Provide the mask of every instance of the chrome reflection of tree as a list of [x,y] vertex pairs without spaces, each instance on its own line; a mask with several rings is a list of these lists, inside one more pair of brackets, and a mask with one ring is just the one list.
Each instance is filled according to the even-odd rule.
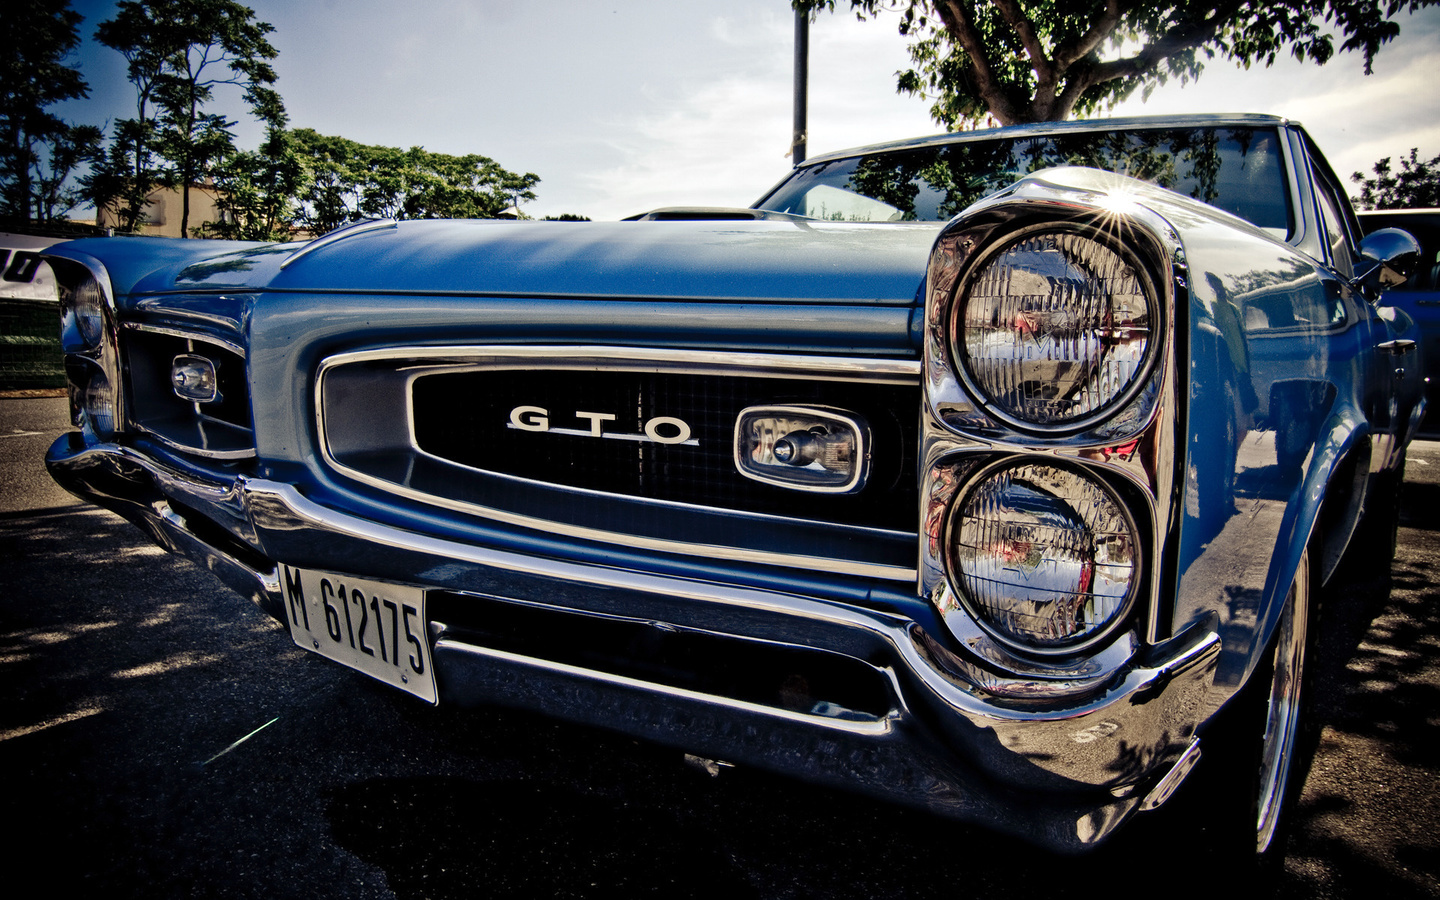
[[[849,190],[888,204],[899,209],[904,220],[951,218],[972,203],[1012,183],[1015,179],[1015,141],[1009,139],[959,143],[866,156],[859,161],[845,186]],[[922,215],[916,205],[923,189],[934,206],[934,214]]]

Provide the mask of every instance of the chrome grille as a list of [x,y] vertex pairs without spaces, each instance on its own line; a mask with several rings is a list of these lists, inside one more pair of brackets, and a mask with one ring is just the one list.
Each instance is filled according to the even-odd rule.
[[[916,436],[920,405],[919,364],[915,361],[615,347],[489,345],[382,348],[337,354],[322,361],[316,386],[321,458],[352,489],[345,502],[376,503],[375,516],[399,517],[414,528],[451,527],[435,514],[473,517],[483,530],[495,523],[523,529],[533,539],[609,543],[631,553],[673,552],[716,562],[789,566],[827,573],[909,581],[916,577],[917,471]],[[826,494],[774,486],[741,476],[732,457],[736,420],[746,407],[808,406],[842,410],[869,423],[871,458],[868,481],[852,494]],[[637,438],[657,416],[668,420],[646,440]],[[681,429],[690,432],[688,444],[669,443]],[[550,421],[542,428],[535,417],[541,409]]]

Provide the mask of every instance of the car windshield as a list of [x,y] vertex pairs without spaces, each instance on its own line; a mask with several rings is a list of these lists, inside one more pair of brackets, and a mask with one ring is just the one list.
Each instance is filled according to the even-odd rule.
[[1292,224],[1279,137],[1273,128],[1224,127],[1064,133],[1050,135],[969,140],[849,157],[801,167],[756,207],[839,222],[946,221],[977,200],[1007,186],[1024,175],[1055,166],[1085,166],[1121,173],[1176,191],[1232,213],[1274,233],[1289,237]]

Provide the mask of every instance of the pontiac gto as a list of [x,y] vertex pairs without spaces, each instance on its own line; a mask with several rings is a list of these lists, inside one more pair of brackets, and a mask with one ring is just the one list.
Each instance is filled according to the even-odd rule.
[[432,703],[514,705],[676,746],[700,757],[769,768],[898,800],[1066,851],[1097,845],[1132,815],[1160,806],[1195,767],[1217,774],[1245,854],[1276,853],[1279,813],[1298,782],[1306,658],[1322,587],[1353,543],[1384,551],[1409,436],[1423,410],[1413,323],[1372,299],[1414,265],[1415,241],[1391,229],[1364,239],[1338,180],[1298,124],[1249,115],[1083,122],[947,135],[812,158],[749,210],[659,210],[627,222],[365,221],[300,245],[99,238],[52,247],[75,426],[47,454],[52,475],[74,493],[116,511],[260,605],[303,647]]

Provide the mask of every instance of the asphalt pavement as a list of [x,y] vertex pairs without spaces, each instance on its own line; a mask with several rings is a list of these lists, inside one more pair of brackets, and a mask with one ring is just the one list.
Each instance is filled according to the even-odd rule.
[[[1101,893],[1223,896],[1241,889],[1232,873],[1203,867],[1169,828],[1184,806],[1134,821],[1128,839],[1095,856],[1067,860],[917,812],[743,769],[708,776],[674,751],[513,711],[433,708],[294,647],[285,631],[199,568],[153,549],[137,529],[52,487],[38,460],[66,423],[65,400],[0,400],[0,764],[11,836],[0,844],[0,862],[16,884],[33,875],[45,896],[285,898],[631,897],[799,897],[1089,898]],[[1412,447],[1395,563],[1353,561],[1330,606],[1336,610],[1317,662],[1324,731],[1300,803],[1276,897],[1440,898],[1440,590],[1431,582],[1440,554],[1440,443]]]
[[64,397],[0,398],[0,514],[41,510],[75,505],[81,502],[58,486],[43,469],[43,458],[46,450],[58,435],[69,427],[69,406]]

